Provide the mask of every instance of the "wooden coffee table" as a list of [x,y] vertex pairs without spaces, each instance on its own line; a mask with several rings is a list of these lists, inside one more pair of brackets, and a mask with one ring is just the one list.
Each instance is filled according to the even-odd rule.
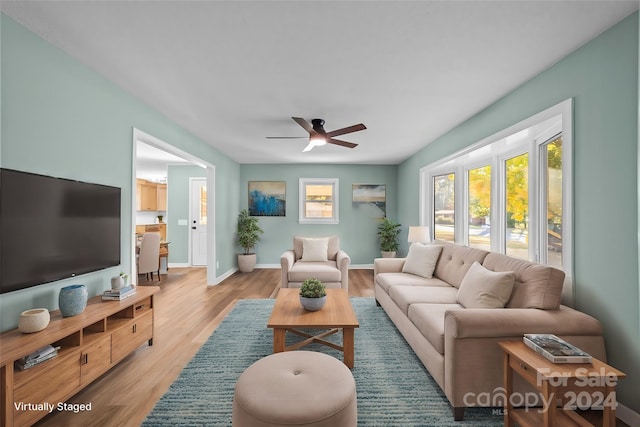
[[[299,289],[293,288],[280,288],[272,313],[268,321],[267,327],[273,328],[274,334],[273,349],[274,353],[295,350],[314,342],[319,343],[343,352],[345,365],[351,369],[354,365],[354,329],[360,326],[346,291],[342,289],[327,289],[327,301],[323,308],[314,312],[305,310],[301,305],[299,299]],[[306,338],[288,347],[286,347],[286,331]],[[343,340],[342,346],[323,339],[323,338],[336,333],[342,330]],[[323,330],[316,336],[300,330],[302,328]]]

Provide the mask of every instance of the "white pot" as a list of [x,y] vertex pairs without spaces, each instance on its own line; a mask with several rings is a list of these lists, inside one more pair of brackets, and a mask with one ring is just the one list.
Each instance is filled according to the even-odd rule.
[[256,253],[246,255],[244,254],[238,254],[238,263],[239,271],[245,273],[253,271],[256,265],[257,260]]
[[396,251],[381,251],[382,257],[385,258],[395,258],[396,255]]
[[123,277],[121,276],[115,276],[111,278],[111,287],[113,290],[117,290],[122,288],[125,287],[125,281]]
[[21,333],[32,333],[40,331],[46,328],[50,321],[50,312],[45,308],[36,308],[38,309],[33,309],[22,312],[18,321],[18,328]]

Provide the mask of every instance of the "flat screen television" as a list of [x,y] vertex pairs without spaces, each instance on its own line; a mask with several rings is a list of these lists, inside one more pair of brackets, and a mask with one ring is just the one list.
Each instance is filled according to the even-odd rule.
[[121,260],[121,188],[46,176],[8,169],[0,169],[0,293],[6,293],[119,265]]

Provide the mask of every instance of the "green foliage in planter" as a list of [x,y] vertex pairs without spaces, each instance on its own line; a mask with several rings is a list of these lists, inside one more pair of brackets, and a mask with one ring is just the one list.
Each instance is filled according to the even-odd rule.
[[378,226],[378,230],[379,242],[381,251],[390,252],[397,251],[399,247],[398,234],[399,236],[401,224],[395,222],[386,217],[380,222],[382,223]]
[[313,278],[309,279],[306,279],[302,284],[300,288],[300,296],[308,298],[320,298],[326,295],[326,289],[324,284],[320,280]]
[[238,227],[237,229],[238,241],[241,247],[244,248],[244,254],[246,255],[250,254],[250,250],[254,247],[260,239],[260,235],[263,234],[263,230],[260,228],[257,217],[250,216],[247,209],[243,209],[238,216]]

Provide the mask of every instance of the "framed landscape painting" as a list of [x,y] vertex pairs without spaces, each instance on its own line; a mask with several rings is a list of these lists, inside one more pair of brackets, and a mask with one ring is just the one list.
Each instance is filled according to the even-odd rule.
[[352,184],[352,203],[359,203],[370,204],[379,208],[383,214],[386,213],[386,184]]
[[286,181],[248,181],[248,206],[250,216],[286,216]]

